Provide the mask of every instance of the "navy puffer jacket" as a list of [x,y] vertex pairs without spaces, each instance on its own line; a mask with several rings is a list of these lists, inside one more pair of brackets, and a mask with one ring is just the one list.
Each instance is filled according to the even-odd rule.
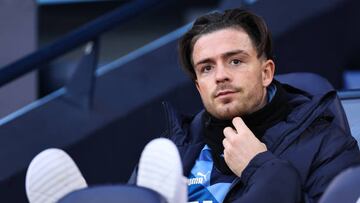
[[[235,180],[223,202],[250,203],[275,202],[273,203],[317,202],[332,179],[340,172],[351,165],[358,164],[360,160],[360,155],[356,140],[337,123],[328,107],[337,99],[335,91],[320,95],[312,95],[287,85],[283,85],[287,95],[288,101],[293,108],[285,121],[282,121],[267,129],[261,141],[266,144],[268,151],[259,154],[252,159],[241,175]],[[192,117],[181,116],[170,105],[165,103],[164,105],[167,112],[168,124],[167,135],[178,147],[182,160],[185,176],[188,176],[201,150],[205,145],[203,137],[202,117],[203,111]]]

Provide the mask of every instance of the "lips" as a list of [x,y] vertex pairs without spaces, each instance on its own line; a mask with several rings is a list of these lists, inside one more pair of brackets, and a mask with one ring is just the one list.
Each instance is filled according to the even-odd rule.
[[218,91],[215,96],[216,98],[219,97],[226,96],[234,93],[237,91],[231,90],[220,90],[222,91]]

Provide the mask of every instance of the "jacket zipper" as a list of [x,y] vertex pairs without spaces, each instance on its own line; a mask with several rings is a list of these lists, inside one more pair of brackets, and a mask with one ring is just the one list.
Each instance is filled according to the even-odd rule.
[[240,180],[240,177],[237,177],[230,186],[230,187],[226,195],[225,196],[224,201],[223,199],[223,203],[228,202],[229,196],[231,191],[235,186],[239,184]]
[[164,101],[163,100],[162,104],[165,116],[166,127],[165,132],[165,137],[168,138],[169,138],[171,134],[170,129],[170,118],[169,114],[168,103]]

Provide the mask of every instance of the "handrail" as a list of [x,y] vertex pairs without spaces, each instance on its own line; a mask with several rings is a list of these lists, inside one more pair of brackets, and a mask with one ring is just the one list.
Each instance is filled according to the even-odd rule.
[[[162,0],[137,0],[126,4],[118,9],[104,15],[84,25],[60,39],[10,64],[5,66],[0,69],[0,87],[9,82],[31,71],[42,68],[41,66],[58,57],[98,37],[99,35],[124,22],[130,18],[135,16],[141,12],[154,6]],[[161,2],[169,2],[168,0]]]
[[343,100],[360,99],[360,89],[352,89],[348,90],[342,90],[337,92],[339,96],[340,99]]

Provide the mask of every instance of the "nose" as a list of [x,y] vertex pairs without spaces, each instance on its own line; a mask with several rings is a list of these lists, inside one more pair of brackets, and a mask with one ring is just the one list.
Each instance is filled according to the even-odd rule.
[[227,70],[225,66],[221,65],[216,68],[215,77],[217,83],[221,83],[223,82],[230,81],[231,75],[229,72],[229,70]]

